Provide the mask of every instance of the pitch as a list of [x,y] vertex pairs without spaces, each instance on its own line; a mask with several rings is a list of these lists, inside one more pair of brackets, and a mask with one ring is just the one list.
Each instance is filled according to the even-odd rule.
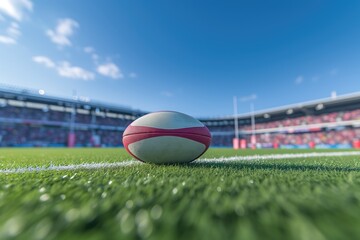
[[360,153],[355,151],[275,150],[238,151],[227,149],[211,149],[199,160],[188,165],[158,166],[132,161],[123,149],[2,149],[0,159],[0,239],[7,239],[208,239],[360,239]]

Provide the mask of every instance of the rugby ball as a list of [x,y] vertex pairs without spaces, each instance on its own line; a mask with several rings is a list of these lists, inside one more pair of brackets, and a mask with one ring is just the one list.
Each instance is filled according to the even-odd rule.
[[132,156],[141,161],[150,163],[161,164],[188,163],[200,157],[209,147],[211,140],[211,136],[209,130],[203,123],[192,117],[182,113],[170,111],[163,111],[150,113],[139,118],[130,124],[123,133],[123,143],[125,148]]

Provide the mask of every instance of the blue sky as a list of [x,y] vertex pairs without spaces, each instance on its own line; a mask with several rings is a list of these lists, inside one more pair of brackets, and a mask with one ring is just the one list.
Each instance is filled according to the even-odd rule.
[[239,96],[239,113],[248,112],[250,102],[254,102],[257,110],[330,96],[332,91],[342,94],[360,91],[360,1],[218,1],[194,1],[190,0],[176,1],[110,1],[51,0],[45,1],[23,0],[0,0],[0,82],[29,88],[44,89],[46,93],[71,97],[74,91],[80,96],[149,111],[164,110],[176,110],[196,116],[220,116],[232,114],[232,97]]

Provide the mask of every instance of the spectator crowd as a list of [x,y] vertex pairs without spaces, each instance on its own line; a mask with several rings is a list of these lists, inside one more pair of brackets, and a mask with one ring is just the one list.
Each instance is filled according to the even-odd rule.
[[[347,126],[344,123],[343,127],[339,127],[330,129],[320,127],[315,129],[316,131],[311,130],[300,132],[285,132],[281,129],[284,127],[291,127],[302,126],[325,123],[340,123],[353,120],[360,120],[360,109],[349,111],[342,111],[315,115],[311,115],[291,118],[291,116],[283,120],[273,121],[269,120],[268,122],[262,123],[256,123],[255,128],[257,130],[261,130],[272,129],[271,133],[259,133],[255,135],[256,143],[259,145],[309,145],[313,144],[317,145],[326,144],[330,145],[341,144],[345,144],[352,145],[356,141],[360,139],[360,129],[351,127],[352,125]],[[234,138],[234,134],[225,134],[228,133],[233,132],[233,126],[209,126],[210,132],[222,132],[223,135],[219,134],[213,135],[212,144],[216,146],[232,146],[232,138]],[[243,125],[239,125],[240,137],[241,139],[245,139],[247,143],[251,143],[251,132],[252,128],[250,124]]]
[[16,107],[7,105],[0,107],[0,146],[67,146],[72,118],[74,127],[73,131],[76,137],[75,146],[94,146],[93,137],[96,136],[100,141],[100,146],[122,146],[122,132],[115,129],[119,127],[125,128],[131,122],[130,118],[125,116],[121,117],[113,112],[112,117],[107,116],[107,113],[100,113],[88,111],[88,114],[78,113],[74,114],[74,111],[55,111],[48,109],[39,109],[23,107]]
[[[57,111],[46,108],[42,109],[23,107],[19,107],[6,105],[0,107],[0,146],[67,146],[70,129],[71,121],[74,126],[72,130],[76,137],[75,146],[122,146],[122,130],[133,120],[128,116],[113,113],[101,112],[94,112],[87,110],[78,112],[78,110]],[[288,118],[277,121],[270,121],[256,124],[256,130],[267,129],[274,129],[269,133],[256,134],[256,143],[262,145],[305,145],[314,144],[318,145],[323,144],[346,144],[350,145],[360,137],[360,129],[350,126],[343,126],[331,129],[319,128],[315,131],[293,132],[285,132],[281,130],[284,127],[304,126],[314,124],[339,122],[343,122],[360,119],[360,110],[354,110],[350,111],[342,111],[309,116],[295,117],[288,116]],[[234,136],[233,126],[230,122],[227,126],[208,126],[213,135],[212,140],[212,146],[222,146],[231,147]],[[247,143],[251,143],[250,124],[239,124],[240,138],[245,139]],[[94,136],[98,141],[100,143],[94,143]]]
[[[329,123],[345,121],[356,120],[360,119],[360,109],[349,111],[342,111],[317,115],[311,115],[293,118],[286,119],[277,121],[272,121],[265,123],[260,123],[256,124],[256,130],[263,129],[276,128],[296,126],[301,126],[313,124]],[[241,126],[241,130],[246,130],[251,131],[251,125],[246,125],[242,127]]]

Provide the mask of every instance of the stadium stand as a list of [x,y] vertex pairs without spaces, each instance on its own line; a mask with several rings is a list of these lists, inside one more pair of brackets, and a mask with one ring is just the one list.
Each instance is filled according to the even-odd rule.
[[89,100],[88,98],[79,98],[69,99],[45,95],[43,90],[39,91],[19,88],[10,86],[0,86],[0,146],[5,147],[114,147],[118,147],[122,146],[122,134],[127,125],[136,118],[145,114],[145,112],[118,105],[113,105]]
[[[78,98],[70,99],[46,95],[43,90],[32,90],[0,85],[0,146],[7,147],[122,147],[122,134],[125,128],[135,119],[147,113],[146,112],[122,106],[93,101],[87,98]],[[251,124],[251,114],[244,114],[219,118],[206,118],[198,119],[208,126],[212,134],[212,146],[221,147],[231,147],[236,143],[235,148],[360,148],[360,92],[327,99],[323,99],[260,111],[254,113],[254,125]],[[234,142],[234,118],[238,120],[239,139]]]
[[220,119],[201,119],[209,128],[213,135],[213,145],[220,146],[225,146],[234,145],[235,148],[341,148],[360,148],[360,92],[346,95],[297,104],[256,112],[254,114],[255,124],[251,126],[251,114],[237,115],[239,130],[239,140],[234,141],[234,116],[225,117]]

